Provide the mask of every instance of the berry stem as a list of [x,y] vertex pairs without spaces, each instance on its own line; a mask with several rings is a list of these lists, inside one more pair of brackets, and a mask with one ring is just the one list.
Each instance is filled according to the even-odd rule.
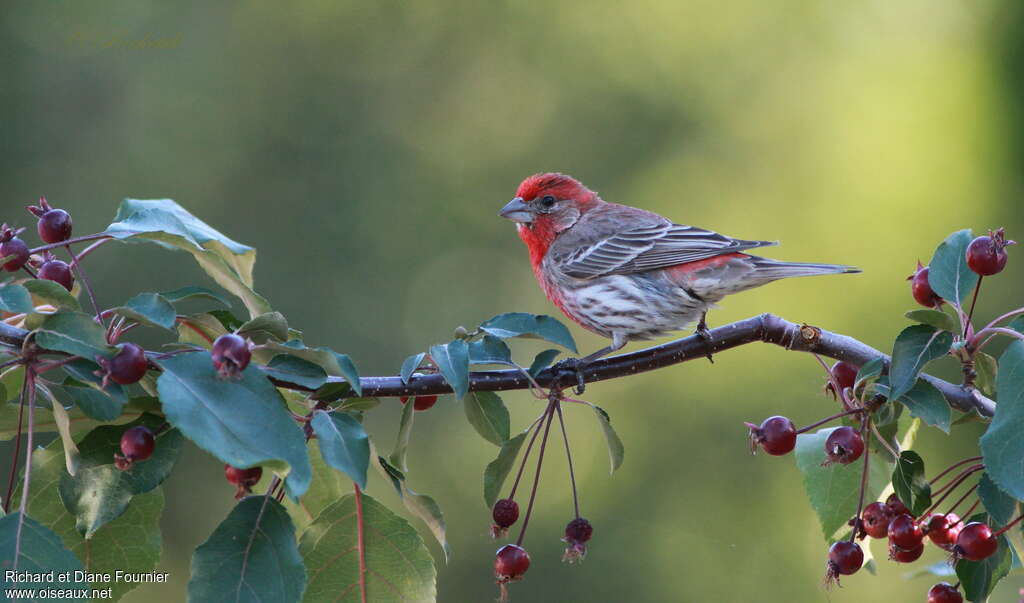
[[864,412],[865,409],[861,408],[854,408],[830,416],[811,424],[797,430],[796,431],[797,434],[801,434],[821,425],[825,424],[845,416]]
[[[987,327],[977,332],[967,343],[976,352],[984,348],[998,333],[1019,339],[1024,340],[1024,335],[1012,329],[1004,327]],[[984,336],[990,336],[986,339],[978,343]]]
[[949,509],[944,515],[948,515],[954,511],[958,506],[972,494],[973,494],[978,487],[978,484],[976,484],[968,489]]
[[932,492],[933,496],[939,494],[945,491],[951,487],[956,487],[959,483],[973,472],[984,469],[984,466],[981,462],[962,471],[943,486]]
[[942,496],[922,515],[927,516],[934,512],[949,495],[974,472],[984,469],[984,465],[979,464],[974,466],[963,472],[956,478],[942,488],[935,492],[934,495],[942,492]]
[[978,499],[970,506],[964,515],[964,518],[969,518],[973,512],[977,507],[980,503],[980,499]]
[[[825,371],[829,381],[841,404],[846,410],[852,410],[852,405],[848,402],[840,385],[825,361],[816,353],[811,354],[815,358]],[[797,433],[801,433],[799,430]]]
[[27,506],[30,492],[31,470],[31,455],[33,448],[35,395],[36,391],[34,369],[30,364],[26,369],[25,382],[23,386],[23,391],[27,390],[28,404],[28,431],[26,435],[26,447],[27,451],[25,463],[24,476],[19,508],[19,517],[15,541],[14,561],[12,569],[16,570],[20,555],[22,531],[27,514]]
[[547,408],[544,413],[534,421],[528,429],[533,430],[533,434],[525,452],[508,498],[513,500],[517,489],[524,471],[525,467],[535,441],[540,432],[542,426],[541,424],[543,420],[547,415]]
[[112,238],[110,234],[98,233],[96,234],[88,235],[77,237],[54,243],[44,245],[30,249],[30,254],[36,254],[44,251],[77,243]]
[[950,466],[937,475],[929,481],[929,484],[934,484],[938,480],[947,474],[954,469],[970,462],[974,462],[982,460],[981,455],[976,457],[970,457],[962,460]]
[[516,546],[521,546],[530,520],[538,488],[546,444],[554,413],[554,408],[557,403],[557,398],[552,398],[548,405],[545,415],[544,428],[544,435],[541,441],[534,480],[530,495],[527,509],[519,535],[516,542]]
[[578,497],[570,448],[568,441],[561,408],[560,403],[555,402],[555,406],[565,446],[569,471],[575,514],[575,518],[579,519],[580,515]]
[[205,340],[212,345],[213,341],[206,333],[194,325],[184,316],[178,316],[177,319],[178,323],[190,329],[199,335]]
[[1001,528],[993,534],[994,537],[998,537],[1007,531],[1023,519],[1024,519],[1024,513],[1013,520],[1005,526]]
[[973,314],[984,276],[979,275],[978,281],[974,290],[972,300],[963,329],[962,337],[966,339],[969,329],[970,331]]
[[357,543],[359,559],[359,579],[360,597],[361,603],[367,603],[367,590],[366,577],[367,571],[364,526],[364,520],[361,495],[361,491],[357,483],[353,482],[357,524]]
[[77,277],[82,284],[87,293],[94,312],[96,321],[103,325],[101,317],[100,310],[98,305],[92,288],[90,282],[86,276],[82,267],[76,260],[76,256],[68,243],[65,247],[70,257],[70,268],[77,273]]
[[26,265],[21,268],[27,273],[34,279],[38,278],[37,274],[30,269],[27,265]]
[[[861,516],[864,505],[869,471],[869,466],[870,450],[865,450],[863,454],[864,460],[861,479],[857,511],[855,516],[856,518],[850,538],[850,542],[854,542],[858,534],[862,528],[862,521]],[[870,422],[870,416],[865,415],[862,420],[862,425],[860,430],[862,439],[866,435]]]
[[20,399],[19,410],[18,425],[16,435],[13,460],[11,465],[7,491],[3,503],[4,512],[9,514],[12,495],[21,445],[21,441],[24,409],[26,404],[26,391],[23,383]]
[[113,239],[105,238],[106,239],[101,239],[93,243],[77,254],[75,255],[71,264],[73,266],[77,265],[83,259],[93,251]]
[[989,323],[987,324],[985,328],[988,328],[996,326],[999,323],[1010,318],[1020,315],[1024,314],[1024,307],[1022,307],[1006,313],[994,319]]

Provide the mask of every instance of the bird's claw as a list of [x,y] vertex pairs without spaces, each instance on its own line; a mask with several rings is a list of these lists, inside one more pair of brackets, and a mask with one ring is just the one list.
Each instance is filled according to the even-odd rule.
[[711,334],[708,328],[704,317],[702,317],[697,326],[696,331],[696,335],[701,338],[705,345],[706,350],[705,355],[709,361],[713,364],[712,351],[713,351]]
[[583,394],[585,390],[585,381],[583,373],[583,369],[586,365],[577,358],[565,358],[552,366],[554,374],[554,383],[557,388],[561,386],[566,377],[574,377],[576,382],[573,388],[574,393],[578,396]]

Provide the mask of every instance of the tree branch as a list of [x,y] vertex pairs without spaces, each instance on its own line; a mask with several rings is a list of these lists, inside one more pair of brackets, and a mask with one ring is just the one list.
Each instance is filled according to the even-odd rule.
[[[873,359],[883,357],[888,370],[889,356],[851,337],[827,331],[808,325],[799,325],[768,313],[715,328],[710,331],[711,352],[716,353],[754,342],[772,343],[788,350],[814,353],[860,366]],[[660,345],[595,361],[582,369],[584,381],[589,383],[636,374],[706,357],[707,348],[704,340],[695,335]],[[440,374],[414,375],[406,385],[399,376],[365,377],[360,378],[363,395],[385,397],[452,393],[452,389]],[[992,417],[997,404],[978,391],[922,373],[921,378],[935,387],[942,393],[951,407],[964,412],[975,410],[982,416]],[[531,385],[519,369],[471,372],[469,391],[498,391],[528,389]],[[549,368],[539,373],[535,379],[542,387],[549,387],[557,381],[565,385],[575,384],[575,376]],[[0,342],[18,346],[23,343],[26,331],[0,323]],[[329,382],[344,382],[342,377],[330,377]],[[292,383],[286,386],[296,388]]]

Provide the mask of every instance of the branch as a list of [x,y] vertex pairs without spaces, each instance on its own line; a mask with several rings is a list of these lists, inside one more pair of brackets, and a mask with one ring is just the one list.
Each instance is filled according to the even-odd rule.
[[[814,353],[861,366],[874,358],[883,357],[888,370],[889,356],[851,337],[827,331],[808,325],[800,325],[769,314],[763,314],[710,330],[711,352],[716,353],[754,342],[771,343],[790,350]],[[705,341],[695,335],[661,345],[595,361],[582,369],[584,381],[590,383],[636,374],[706,357]],[[452,393],[452,389],[440,374],[413,376],[406,385],[399,376],[364,377],[360,380],[364,396],[393,397]],[[976,411],[987,418],[994,415],[996,403],[974,389],[951,383],[923,373],[919,377],[937,388],[944,396],[951,407],[964,412]],[[498,391],[528,389],[531,384],[519,369],[502,370],[474,372],[470,374],[470,391]],[[542,387],[549,387],[559,380],[563,384],[575,384],[575,377],[549,368],[539,373],[535,379]],[[0,342],[20,346],[28,332],[0,323]],[[329,377],[330,382],[344,382],[342,377]],[[281,382],[287,387],[297,389],[295,385]]]

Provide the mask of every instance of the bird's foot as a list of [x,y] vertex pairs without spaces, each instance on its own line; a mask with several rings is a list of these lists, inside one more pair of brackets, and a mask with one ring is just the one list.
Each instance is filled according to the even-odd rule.
[[554,364],[551,368],[554,373],[554,387],[561,388],[563,383],[570,380],[574,380],[575,384],[573,388],[574,393],[578,396],[583,394],[585,390],[585,379],[582,371],[589,364],[578,358],[566,358]]
[[701,318],[696,328],[696,335],[702,339],[705,345],[706,350],[705,354],[708,360],[713,364],[714,362],[712,355],[713,348],[711,335],[706,323],[706,312]]

